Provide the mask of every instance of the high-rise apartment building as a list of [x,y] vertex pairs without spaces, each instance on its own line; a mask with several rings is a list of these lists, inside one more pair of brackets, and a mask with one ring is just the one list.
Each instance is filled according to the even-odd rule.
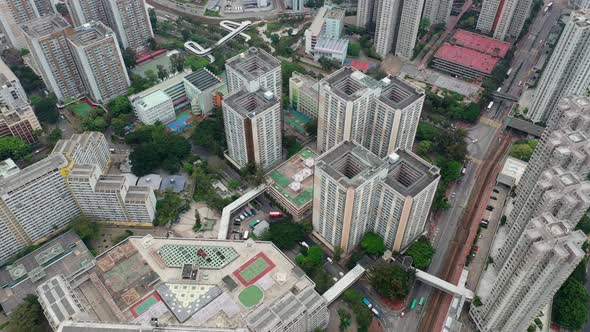
[[476,28],[484,33],[488,33],[493,32],[494,39],[504,40],[511,38],[513,39],[518,37],[524,25],[524,23],[530,14],[532,4],[532,0],[484,0],[481,9]]
[[10,42],[13,47],[17,49],[28,48],[22,32],[20,25],[37,18],[54,13],[54,8],[51,0],[0,0],[0,28]]
[[27,44],[35,63],[39,69],[44,82],[48,89],[57,95],[58,100],[63,101],[69,97],[74,98],[83,95],[86,91],[71,50],[68,44],[67,38],[69,25],[61,16],[53,15],[48,15],[25,23],[21,25]]
[[249,91],[254,91],[261,89],[270,91],[279,99],[282,95],[282,81],[280,61],[265,51],[254,47],[247,51],[227,60],[226,65],[228,92],[232,93],[239,90],[243,87],[247,86]]
[[28,103],[28,99],[26,93],[19,80],[9,67],[0,59],[0,103],[6,105],[10,108],[16,108]]
[[[402,0],[396,0],[386,1],[384,0],[378,0],[378,12],[377,10],[375,19],[376,23],[374,43],[376,53],[384,58],[391,52],[393,47],[396,43],[398,34],[398,28],[400,17],[400,9],[402,5]],[[410,38],[410,36],[402,36],[405,38]]]
[[87,23],[68,32],[68,41],[89,95],[94,101],[103,104],[118,96],[125,95],[130,84],[129,78],[116,37],[112,30],[101,22]]
[[144,0],[129,1],[127,0],[105,0],[105,4],[107,8],[109,20],[111,27],[116,33],[119,41],[124,48],[130,48],[140,52],[147,49],[147,42],[149,38],[153,38],[153,32],[146,5]]
[[424,3],[424,9],[423,18],[427,18],[430,22],[431,25],[436,24],[444,23],[446,25],[448,22],[451,13],[453,2],[452,0],[426,0]]
[[565,27],[547,65],[542,74],[535,91],[531,106],[526,116],[533,122],[544,122],[562,97],[573,95],[585,95],[590,85],[590,9],[574,11]]
[[240,169],[253,162],[266,169],[274,165],[282,159],[282,114],[279,96],[274,95],[272,91],[259,88],[252,90],[247,86],[223,99],[222,104],[226,139],[228,148],[226,157],[235,166]]
[[[130,186],[126,176],[120,175],[102,175],[101,171],[97,165],[85,164],[76,164],[68,174],[67,180],[73,194],[83,213],[97,221],[118,222],[128,222],[151,223],[155,217],[156,198],[152,189],[148,187],[142,187]],[[142,194],[144,188],[148,190]]]
[[23,103],[21,105],[17,105],[13,107],[8,107],[4,105],[0,105],[0,137],[15,136],[20,138],[30,144],[39,141],[33,131],[42,129],[40,124],[32,108],[29,104]]
[[357,8],[356,25],[362,28],[368,28],[372,22],[373,18],[373,13],[375,2],[380,0],[359,0]]
[[399,20],[399,26],[396,45],[395,48],[395,55],[405,60],[410,60],[413,56],[416,40],[418,34],[419,26],[422,15],[422,11],[424,6],[425,0],[404,0],[403,3]]
[[69,139],[63,139],[58,141],[53,150],[52,153],[62,154],[77,164],[84,164],[97,165],[101,172],[105,171],[111,160],[111,155],[108,143],[104,135],[99,132],[84,132],[86,133],[72,135]]
[[351,141],[364,146],[379,157],[383,157],[398,149],[411,150],[424,100],[424,92],[416,87],[397,77],[388,77],[380,81],[374,79],[350,67],[346,67],[339,70],[320,81],[318,121],[318,151],[324,152],[344,141]]
[[75,26],[80,26],[87,23],[93,22],[101,22],[107,26],[111,26],[106,4],[105,0],[65,0],[65,3]]
[[574,9],[590,9],[590,0],[572,0],[574,1],[570,1]]
[[505,265],[495,276],[493,285],[488,292],[478,294],[481,299],[482,305],[478,306],[471,305],[470,314],[479,331],[485,332],[492,331],[525,331],[558,290],[573,271],[584,256],[584,252],[581,248],[587,238],[581,230],[572,232],[570,226],[549,215],[542,215],[530,221],[523,235],[514,248]]
[[424,231],[425,224],[440,177],[438,168],[428,163],[409,151],[399,150],[382,159],[358,144],[345,141],[326,152],[317,159],[314,174],[313,221],[314,232],[322,242],[333,250],[338,246],[346,253],[351,252],[360,242],[364,234],[370,231],[378,234],[383,237],[387,247],[398,252],[407,246]]
[[60,154],[53,154],[48,157],[7,177],[0,179],[0,236],[2,240],[0,244],[0,261],[4,261],[25,247],[42,240],[60,228],[66,225],[75,217],[80,214],[80,210],[67,184],[65,177],[71,166],[70,161],[64,156]]

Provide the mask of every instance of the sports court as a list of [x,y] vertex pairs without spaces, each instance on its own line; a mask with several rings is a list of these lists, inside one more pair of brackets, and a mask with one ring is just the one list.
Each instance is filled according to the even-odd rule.
[[130,308],[132,315],[136,318],[140,316],[151,308],[159,302],[161,301],[161,298],[156,291],[154,291],[142,300],[138,302]]
[[305,124],[307,124],[310,120],[308,117],[299,112],[295,110],[285,110],[285,119],[288,123],[290,127],[291,127],[298,132],[302,134],[305,134]]
[[238,297],[242,305],[243,305],[247,308],[253,307],[255,305],[261,302],[264,296],[261,289],[255,285],[251,285],[240,292]]
[[255,256],[235,271],[234,272],[235,277],[245,286],[249,286],[253,284],[261,278],[267,273],[275,267],[275,265],[264,253],[260,252]]
[[68,110],[74,113],[78,116],[83,118],[91,114],[94,109],[94,108],[90,106],[90,105],[83,101],[79,101],[66,107]]
[[171,122],[166,125],[169,131],[176,132],[181,132],[192,125],[194,120],[193,119],[191,115],[191,112],[192,111],[188,110],[183,112],[176,115],[176,120],[175,120]]
[[362,71],[366,71],[370,69],[374,69],[377,67],[376,66],[371,64],[371,63],[358,60],[351,59],[347,59],[343,62],[345,66],[350,66],[354,68]]

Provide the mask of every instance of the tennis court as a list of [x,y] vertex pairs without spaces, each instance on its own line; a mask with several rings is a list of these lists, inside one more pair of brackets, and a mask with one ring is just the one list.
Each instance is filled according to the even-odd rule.
[[253,285],[244,289],[238,296],[239,300],[240,300],[241,304],[248,308],[252,307],[257,304],[260,303],[263,298],[263,294],[262,290],[258,287],[254,285]]
[[154,291],[148,296],[130,308],[130,310],[134,317],[136,318],[140,316],[147,311],[158,302],[162,300],[161,299],[159,295]]
[[234,270],[234,274],[239,281],[245,286],[249,286],[253,284],[261,278],[276,266],[264,253],[261,252],[255,256],[235,271]]

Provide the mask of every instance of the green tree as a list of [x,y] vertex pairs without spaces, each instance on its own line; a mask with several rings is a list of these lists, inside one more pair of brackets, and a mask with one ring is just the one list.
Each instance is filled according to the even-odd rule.
[[339,261],[341,259],[342,249],[340,246],[336,246],[334,250],[334,255],[333,259],[336,261]]
[[304,127],[307,134],[314,137],[317,135],[317,119],[313,119],[306,123]]
[[155,51],[159,48],[159,47],[156,40],[152,37],[149,37],[146,42],[150,50]]
[[155,10],[156,9],[150,8],[148,11],[150,22],[153,30],[156,31],[158,30],[158,23],[157,16]]
[[431,141],[425,140],[419,142],[417,147],[416,150],[417,154],[418,154],[421,156],[425,156],[432,152],[433,147],[433,143]]
[[363,237],[361,241],[361,247],[367,254],[374,255],[382,255],[385,251],[385,245],[382,237],[372,232],[367,232]]
[[345,308],[341,308],[337,310],[340,320],[340,326],[339,324],[340,331],[345,331],[351,324],[351,315],[349,311],[344,309]]
[[361,47],[359,43],[354,43],[352,42],[348,44],[348,48],[347,52],[349,56],[353,56],[355,57],[359,55],[360,53]]
[[201,69],[207,66],[208,65],[208,61],[204,58],[200,57],[196,57],[195,55],[189,55],[186,59],[184,63],[184,67],[190,67],[192,71],[196,71]]
[[510,156],[525,161],[529,161],[529,160],[533,153],[537,143],[537,140],[531,140],[521,143],[518,142],[512,146],[510,152]]
[[131,48],[128,47],[122,51],[122,56],[125,64],[127,68],[133,68],[136,66],[137,56],[136,52]]
[[433,247],[430,243],[426,238],[421,237],[421,238],[411,244],[411,245],[406,252],[407,255],[412,257],[413,259],[414,266],[419,269],[423,269],[427,268],[430,264],[435,251]]
[[170,70],[172,72],[182,72],[184,68],[186,59],[184,55],[180,53],[177,53],[170,56],[170,63],[171,61]]
[[287,249],[291,249],[298,243],[304,240],[304,233],[303,226],[299,224],[294,223],[290,221],[286,220],[286,221],[273,222],[270,226],[270,233],[271,241],[279,248],[284,250]]
[[96,222],[91,218],[83,214],[73,219],[70,225],[71,230],[77,234],[82,240],[87,241],[95,239],[99,236],[100,232],[100,224]]
[[20,53],[22,57],[23,57],[27,56],[30,52],[29,50],[25,48],[21,48]]
[[126,96],[118,96],[111,100],[107,105],[107,109],[108,109],[110,114],[114,117],[118,116],[121,114],[129,114],[133,112],[133,108],[130,101],[129,100]]
[[52,93],[45,97],[35,96],[31,96],[31,103],[34,109],[36,115],[38,119],[42,122],[53,124],[57,122],[59,115],[56,105],[57,101],[56,95]]
[[156,83],[158,80],[158,75],[156,71],[152,69],[149,69],[145,71],[145,73],[146,79],[150,82]]
[[24,298],[22,303],[13,311],[10,317],[10,323],[7,328],[11,332],[21,332],[42,331],[47,327],[48,323],[43,313],[43,309],[39,303],[37,296],[30,294]]
[[570,276],[558,291],[553,300],[553,318],[556,323],[567,328],[577,330],[584,326],[588,319],[588,314],[589,310],[588,303],[590,296],[582,283]]
[[414,278],[414,273],[411,271],[405,271],[401,266],[394,264],[381,263],[371,267],[368,273],[368,280],[377,293],[381,296],[389,300],[400,300],[405,298],[408,294],[412,286]]
[[590,234],[590,217],[587,213],[583,215],[583,216],[579,223],[577,224],[575,228],[578,229],[582,230],[586,235]]
[[61,129],[57,128],[56,128],[52,130],[52,132],[48,135],[48,139],[50,144],[54,144],[61,139],[63,134]]
[[296,136],[284,135],[282,144],[285,149],[286,149],[288,153],[288,157],[292,156],[301,150],[303,147],[297,140]]
[[216,155],[222,157],[226,146],[226,140],[225,140],[223,116],[222,112],[220,108],[214,108],[211,115],[196,125],[193,130],[191,137],[194,144],[205,148]]
[[328,70],[336,69],[340,67],[340,62],[337,60],[322,56],[323,57],[320,57],[318,61],[322,68],[322,69],[326,70],[330,71]]
[[453,160],[439,159],[437,163],[441,170],[441,177],[446,183],[457,180],[460,178],[463,165],[458,162]]
[[428,18],[424,18],[420,21],[419,26],[418,38],[420,39],[427,33],[431,23],[429,19]]
[[157,65],[157,73],[158,77],[160,80],[164,80],[167,78],[168,74],[168,72],[166,68],[162,65]]
[[156,206],[156,218],[154,222],[155,225],[166,225],[174,223],[178,220],[180,214],[188,210],[189,208],[189,203],[179,195],[171,191],[166,191],[163,196],[158,199]]
[[18,137],[12,136],[7,136],[5,137],[0,137],[0,160],[11,158],[15,160],[19,160],[29,153],[29,145],[25,141]]

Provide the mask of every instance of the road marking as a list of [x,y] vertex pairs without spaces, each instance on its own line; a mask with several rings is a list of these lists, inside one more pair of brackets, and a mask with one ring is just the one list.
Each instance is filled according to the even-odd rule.
[[480,120],[481,123],[491,126],[491,127],[500,128],[501,124],[500,122],[490,119],[486,117],[481,117]]

